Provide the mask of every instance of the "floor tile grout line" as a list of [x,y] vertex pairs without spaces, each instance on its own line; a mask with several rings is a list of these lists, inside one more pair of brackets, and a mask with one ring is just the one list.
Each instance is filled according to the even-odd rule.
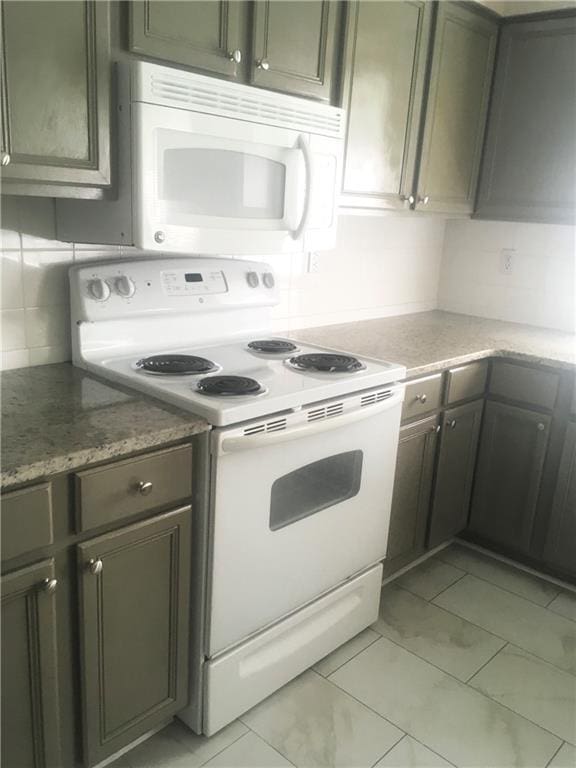
[[[234,744],[235,744],[247,735],[250,729],[243,723],[248,730],[241,734],[231,742],[202,762],[198,764],[197,768],[201,768],[206,765],[209,761],[213,759],[219,755]],[[195,754],[190,751],[191,756]]]
[[465,685],[469,685],[473,678],[477,675],[489,664],[503,651],[511,644],[507,641],[504,646],[499,649],[478,669],[465,681]]
[[309,668],[321,675],[324,679],[328,679],[328,676],[339,670],[343,666],[354,658],[368,648],[382,636],[376,630],[372,629],[372,624],[366,629],[371,629],[377,636],[371,640],[368,645],[358,651],[352,656],[330,672],[326,675],[316,669],[315,670],[315,665]]
[[[238,719],[248,730],[248,732],[252,733],[263,741],[296,768],[295,764],[283,753],[276,747],[271,743],[260,733],[254,729],[249,726],[245,721],[241,719],[242,715]],[[255,707],[259,705],[256,703]],[[282,691],[282,688],[278,689]],[[200,765],[198,768],[202,768]],[[285,684],[288,685],[289,683]]]
[[554,759],[555,758],[566,743],[564,739],[556,751],[551,757],[549,761],[546,764],[545,768],[548,768],[551,764]]
[[468,572],[464,571],[462,575],[451,584],[441,590],[434,597],[430,598],[427,602],[431,603],[446,591],[454,586],[467,576],[470,575]]
[[402,730],[402,736],[391,746],[382,754],[377,758],[375,762],[371,764],[370,768],[374,768],[378,763],[406,738],[407,738],[408,734]]
[[[508,710],[518,717],[539,728],[555,738],[563,740],[563,738],[550,731],[545,727],[531,720],[527,717],[517,712],[501,702],[498,701],[483,691],[458,678],[452,674],[442,669],[433,663],[389,638],[382,636],[381,639],[387,640],[416,658],[428,664],[457,682],[475,692],[491,702]],[[376,712],[380,717],[384,717],[380,713]],[[345,688],[340,689],[348,693]],[[395,725],[393,721],[388,721]],[[401,728],[400,725],[395,727]],[[367,706],[364,702],[360,702]]]

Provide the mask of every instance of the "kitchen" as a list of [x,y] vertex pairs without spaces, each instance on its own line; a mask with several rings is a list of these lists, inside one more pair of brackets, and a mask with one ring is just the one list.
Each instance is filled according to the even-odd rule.
[[2,764],[6,766],[155,766],[574,766],[576,762],[576,45],[576,9],[572,2],[319,2],[201,2],[157,0],[2,1]]

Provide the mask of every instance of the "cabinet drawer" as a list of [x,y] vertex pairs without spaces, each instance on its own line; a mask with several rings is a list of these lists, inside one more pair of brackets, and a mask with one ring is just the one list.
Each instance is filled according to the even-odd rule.
[[186,445],[81,472],[76,475],[77,529],[83,531],[114,522],[148,510],[189,499],[192,491],[192,446]]
[[488,361],[480,361],[451,369],[447,373],[447,377],[445,395],[445,404],[448,405],[454,404],[464,400],[477,398],[483,396],[485,390],[488,370]]
[[53,544],[53,524],[51,487],[49,483],[45,483],[2,495],[1,527],[1,555],[3,561],[48,545]]
[[402,421],[418,417],[440,408],[441,394],[442,374],[436,374],[431,376],[421,378],[407,383],[406,386],[405,398],[402,411]]
[[494,361],[489,387],[490,394],[525,403],[550,410],[555,406],[559,383],[559,375],[553,372],[538,370],[505,362]]

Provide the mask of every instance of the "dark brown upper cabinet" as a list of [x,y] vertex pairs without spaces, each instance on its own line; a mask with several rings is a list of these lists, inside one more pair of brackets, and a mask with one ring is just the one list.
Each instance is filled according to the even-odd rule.
[[252,84],[297,95],[310,97],[329,102],[331,97],[337,22],[339,5],[329,0],[308,0],[304,2],[291,2],[283,0],[258,0],[254,5],[253,38],[253,58],[250,69],[250,80]]
[[474,206],[494,67],[498,28],[498,20],[473,7],[454,2],[439,2],[434,36],[427,103],[424,122],[415,204],[415,208],[433,212],[472,214]]
[[329,102],[332,96],[339,20],[342,5],[332,0],[309,0],[305,2],[280,0],[260,0],[254,3],[240,2],[186,2],[158,0],[137,0],[130,4],[130,50],[135,53],[190,67],[209,74],[215,74],[270,89]]
[[102,193],[101,188],[110,185],[110,114],[109,5],[107,1],[81,0],[74,2],[20,2],[16,0],[3,0],[0,7],[2,28],[1,42],[2,168],[3,192],[11,194],[47,195],[54,197],[99,197]]
[[409,199],[413,192],[433,4],[425,2],[376,2],[363,1],[349,3],[345,47],[345,66],[341,104],[347,111],[347,132],[342,204],[353,207],[400,209],[410,207]]
[[484,9],[457,2],[372,2],[361,0],[350,4],[346,29],[345,64],[342,104],[348,111],[348,132],[344,172],[342,204],[349,207],[420,210],[469,215],[473,210],[491,86],[498,29],[497,17]]
[[241,2],[205,0],[194,2],[184,2],[177,0],[140,0],[130,3],[130,48],[133,52],[202,70],[235,79],[239,79],[243,70],[240,65],[246,52],[243,37],[243,21],[246,14],[246,4]]
[[559,15],[555,18],[515,21],[505,24],[502,32],[477,204],[477,218],[572,224],[576,221],[576,16]]

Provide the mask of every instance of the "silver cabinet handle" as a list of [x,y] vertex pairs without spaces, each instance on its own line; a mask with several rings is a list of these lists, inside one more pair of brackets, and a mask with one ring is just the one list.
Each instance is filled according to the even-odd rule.
[[416,397],[414,398],[421,403],[424,404],[427,402],[427,396],[425,393],[414,396]]
[[258,69],[261,69],[268,72],[270,65],[267,59],[261,59],[256,61],[256,65]]
[[433,425],[430,429],[431,434],[432,433],[436,433],[436,434],[440,433],[441,429],[441,425],[439,424],[434,426]]
[[420,203],[424,205],[426,205],[429,203],[430,199],[431,198],[427,195],[423,196],[418,196],[417,201],[418,199],[418,203]]
[[538,431],[544,431],[545,429],[545,424],[540,422],[537,426]]
[[402,194],[398,196],[402,202],[407,202],[411,205],[415,203],[415,199],[413,195],[404,195]]
[[157,243],[163,243],[165,240],[165,233],[162,231],[158,231],[154,233],[154,238]]
[[141,495],[146,496],[150,494],[153,488],[153,483],[148,481],[146,482],[140,481],[137,486],[137,490]]
[[56,590],[58,583],[57,579],[53,578],[45,578],[41,583],[41,589],[45,592],[49,594],[53,594]]
[[242,60],[242,54],[241,50],[237,49],[235,49],[235,50],[228,53],[228,57],[230,61],[236,64],[240,64]]
[[101,573],[103,568],[103,564],[101,559],[93,559],[93,558],[88,561],[88,566],[90,571],[92,575],[97,575]]
[[2,151],[1,160],[1,166],[5,166],[9,165],[11,161],[11,157],[9,153],[3,152]]
[[455,429],[457,424],[456,420],[454,419],[449,422],[449,425],[451,429]]

